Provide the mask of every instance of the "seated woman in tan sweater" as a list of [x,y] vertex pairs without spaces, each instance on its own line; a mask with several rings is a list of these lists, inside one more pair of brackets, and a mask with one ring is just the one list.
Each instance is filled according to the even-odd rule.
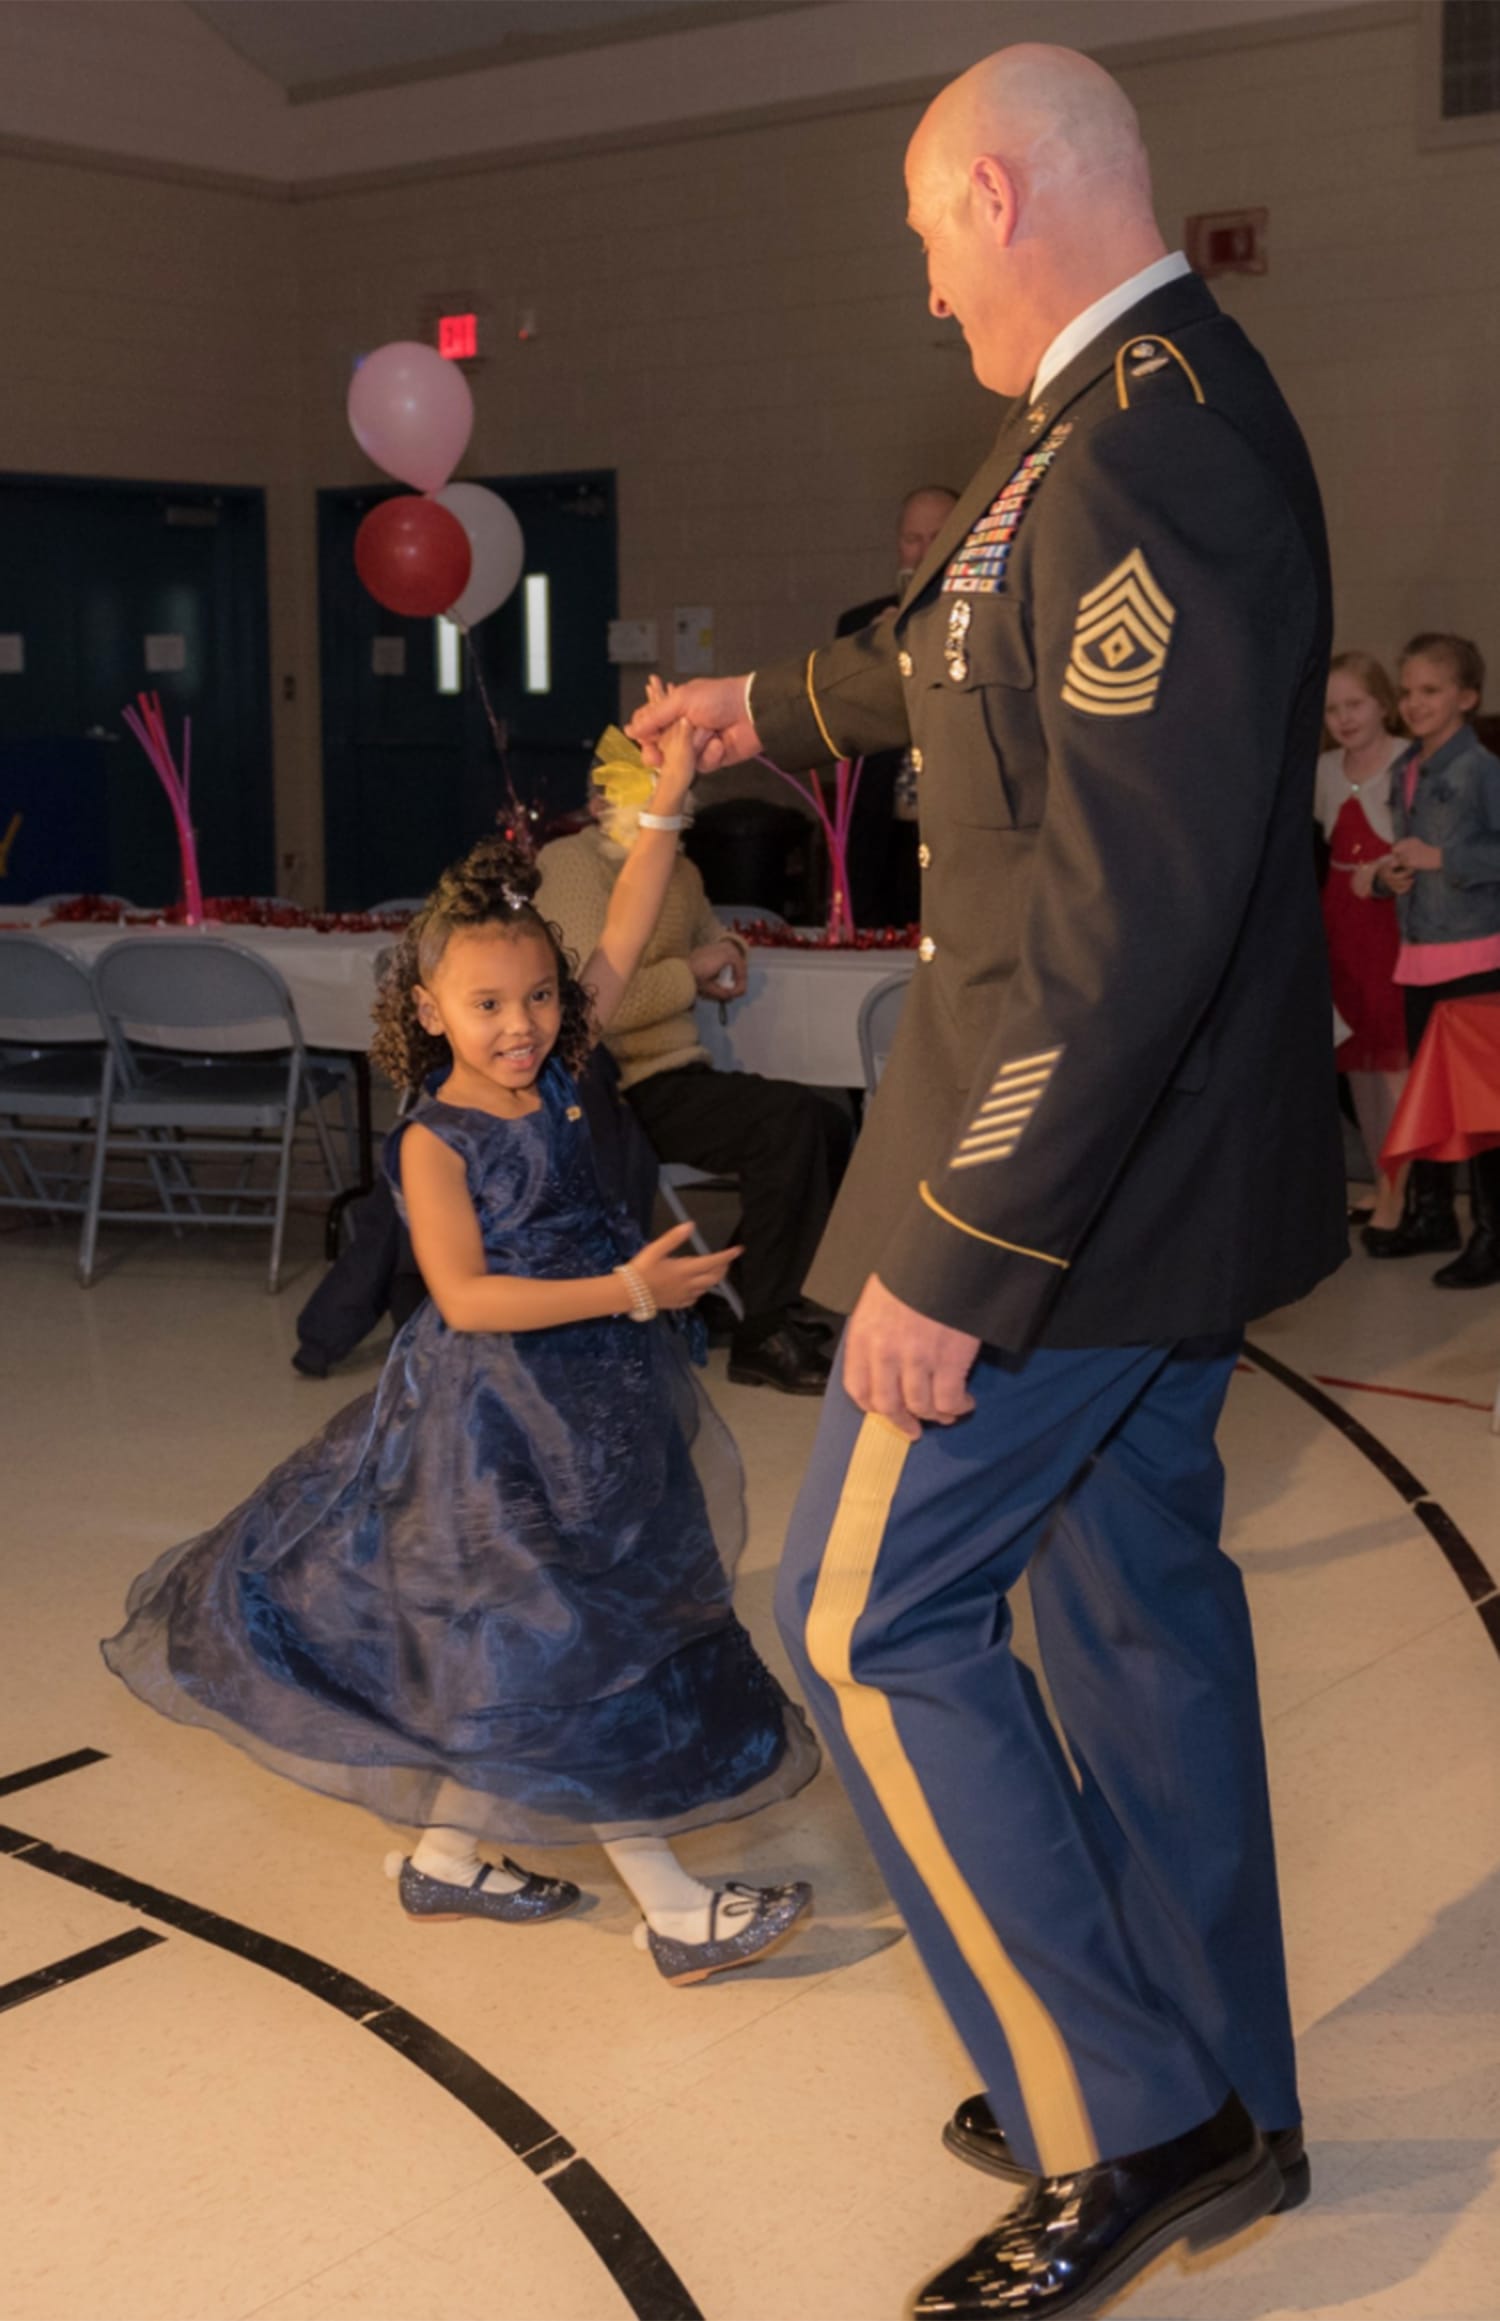
[[[694,1010],[697,997],[734,998],[746,989],[745,945],[714,918],[696,867],[680,852],[654,935],[611,1021],[608,1038],[627,1097],[660,1159],[735,1176],[740,1186],[742,1218],[735,1237],[745,1244],[738,1275],[746,1319],[736,1327],[728,1359],[730,1379],[804,1394],[822,1392],[830,1361],[821,1341],[796,1318],[797,1299],[847,1161],[851,1126],[836,1104],[804,1085],[714,1069],[697,1035]],[[538,909],[560,928],[569,949],[582,959],[591,953],[603,925],[613,884],[634,833],[635,807],[612,802],[595,788],[596,826],[543,848]]]

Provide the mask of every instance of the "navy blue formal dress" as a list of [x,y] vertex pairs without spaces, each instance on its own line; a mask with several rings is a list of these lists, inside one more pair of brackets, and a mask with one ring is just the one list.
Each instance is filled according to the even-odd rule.
[[[162,1558],[131,1590],[126,1627],[103,1647],[107,1663],[151,1707],[234,1740],[276,1771],[405,1825],[453,1824],[510,1844],[544,1844],[677,1831],[746,1814],[797,1791],[818,1767],[811,1730],[762,1663],[732,1607],[731,1566],[744,1538],[743,1480],[735,1445],[698,1384],[679,1328],[612,1317],[516,1334],[452,1331],[429,1301],[398,1332],[376,1390],[345,1409],[219,1525]],[[556,1280],[607,1272],[640,1247],[640,1231],[602,1199],[574,1083],[555,1060],[545,1068],[537,1113],[508,1121],[428,1095],[411,1115],[463,1158],[490,1271]],[[387,1164],[399,1188],[399,1148],[407,1122],[388,1143]]]

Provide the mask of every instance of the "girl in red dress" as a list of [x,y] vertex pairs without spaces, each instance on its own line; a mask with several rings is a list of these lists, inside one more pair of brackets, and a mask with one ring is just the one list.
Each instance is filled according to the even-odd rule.
[[1400,940],[1394,903],[1368,896],[1368,877],[1356,880],[1356,872],[1388,856],[1393,840],[1389,791],[1392,768],[1408,744],[1400,733],[1396,691],[1381,664],[1370,654],[1345,651],[1330,664],[1325,713],[1327,732],[1335,745],[1318,760],[1315,810],[1332,856],[1322,898],[1335,1005],[1348,1030],[1336,1051],[1337,1066],[1346,1074],[1376,1186],[1374,1207],[1361,1213],[1364,1222],[1378,1231],[1394,1230],[1402,1216],[1406,1172],[1387,1180],[1378,1169],[1378,1156],[1404,1084],[1408,1061],[1402,994],[1392,978]]

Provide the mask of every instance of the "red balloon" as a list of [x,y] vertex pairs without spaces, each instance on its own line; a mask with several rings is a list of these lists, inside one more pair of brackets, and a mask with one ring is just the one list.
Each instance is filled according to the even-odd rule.
[[355,538],[355,563],[360,580],[379,604],[399,615],[412,618],[433,617],[446,612],[467,587],[472,567],[472,552],[467,534],[457,518],[429,496],[403,495],[379,503],[363,518]]

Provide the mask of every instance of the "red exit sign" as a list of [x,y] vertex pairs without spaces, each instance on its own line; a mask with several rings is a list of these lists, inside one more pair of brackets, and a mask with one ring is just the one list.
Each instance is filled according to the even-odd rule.
[[477,316],[473,313],[441,315],[438,320],[438,351],[446,360],[461,361],[476,359],[478,354],[478,331]]

